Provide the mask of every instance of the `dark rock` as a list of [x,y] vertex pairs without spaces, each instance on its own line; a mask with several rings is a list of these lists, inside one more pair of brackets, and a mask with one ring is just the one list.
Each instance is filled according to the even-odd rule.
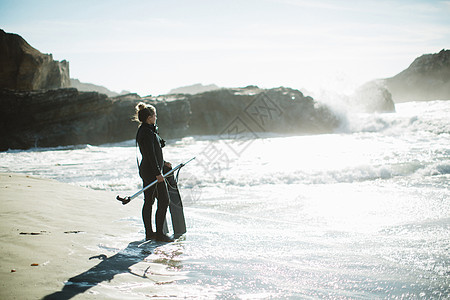
[[427,54],[415,59],[413,63],[405,70],[393,77],[384,79],[387,87],[391,93],[395,102],[416,101],[441,100],[450,100],[450,50],[443,50],[436,54]]
[[54,61],[51,54],[43,54],[29,45],[23,38],[16,34],[6,33],[0,29],[0,88],[5,88],[9,89],[27,91],[43,89],[48,89],[70,87],[69,64],[67,61]]
[[271,133],[296,134],[310,134],[329,133],[339,126],[339,119],[325,106],[320,105],[310,97],[305,97],[300,91],[283,87],[267,90],[261,89],[256,86],[249,86],[244,88],[222,89],[191,95],[185,94],[165,95],[140,99],[155,106],[158,113],[158,123],[162,137],[170,138],[197,135],[229,135],[225,132],[235,131],[239,133],[249,132],[254,133],[267,132]]
[[92,92],[96,92],[100,93],[105,94],[110,97],[114,97],[119,95],[119,93],[114,92],[110,90],[105,87],[89,83],[80,82],[80,80],[71,78],[70,81],[71,87],[78,89],[79,91]]
[[228,130],[233,130],[254,132],[293,133],[323,133],[330,132],[338,126],[339,121],[327,107],[321,106],[310,97],[305,97],[300,91],[283,87],[269,90],[264,90],[254,86],[240,89],[225,89],[194,95],[188,98],[192,113],[188,132],[192,135],[219,135]]
[[114,125],[115,139],[124,140],[134,139],[139,122],[134,122],[135,107],[140,101],[154,105],[157,111],[158,121],[158,125],[160,128],[160,133],[165,139],[178,138],[186,136],[191,113],[189,103],[183,95],[175,96],[146,97],[142,98],[136,94],[128,94],[112,98],[113,104],[113,108],[112,112],[113,118],[117,120]]
[[160,129],[161,135],[166,138],[178,138],[183,137],[189,135],[189,123],[191,119],[191,107],[189,102],[186,97],[181,96],[179,97],[170,99],[166,99],[162,101],[153,102],[153,104],[157,110],[158,120],[157,122]]
[[[268,98],[280,107],[280,116],[277,118],[272,115],[273,121],[267,123],[264,128],[264,131],[282,133],[317,134],[332,133],[340,124],[340,120],[328,106],[319,103],[309,96],[304,96],[303,93],[295,89],[280,87],[281,88],[269,89],[266,93]],[[251,108],[248,112],[252,113]]]
[[[74,88],[36,91],[26,92],[0,89],[0,134],[2,138],[0,142],[0,151],[11,149],[26,149],[34,147],[47,147],[82,144],[91,144],[95,145],[134,139],[137,127],[137,123],[133,121],[135,105],[143,99],[136,94],[132,94],[111,98],[96,92],[80,92]],[[188,101],[171,101],[170,103],[160,102],[155,102],[162,125],[168,122],[165,137],[180,137],[186,130],[190,112]]]
[[90,143],[94,141],[98,143],[104,143],[109,141],[112,134],[110,126],[112,122],[109,116],[112,109],[112,101],[104,95],[96,93],[80,93],[75,89],[69,88],[44,91],[22,92],[7,90],[0,90],[1,130],[2,139],[0,145],[0,150],[15,149],[26,149],[32,147],[46,147]]
[[300,91],[287,88],[281,88],[266,90],[252,87],[240,89],[225,89],[194,95],[170,95],[142,98],[136,94],[130,94],[109,98],[105,95],[94,92],[80,92],[74,88],[27,92],[14,91],[4,89],[0,90],[0,133],[2,137],[0,144],[0,150],[15,149],[25,149],[33,147],[46,147],[81,144],[91,144],[95,145],[134,139],[138,124],[133,119],[137,102],[143,101],[154,105],[158,113],[158,123],[161,135],[167,139],[195,135],[219,135],[246,132],[256,133],[261,132],[288,133],[331,133],[339,124],[338,120],[327,107],[321,106],[310,97],[305,97]]

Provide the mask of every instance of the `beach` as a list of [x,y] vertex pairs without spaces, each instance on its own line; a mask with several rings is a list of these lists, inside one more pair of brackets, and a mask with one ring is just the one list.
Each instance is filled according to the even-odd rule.
[[[126,223],[131,211],[139,211],[141,202],[137,201],[123,207],[115,198],[115,193],[104,191],[97,191],[51,180],[21,174],[4,173],[0,175],[0,188],[1,214],[0,223],[1,233],[0,242],[1,248],[0,299],[41,299],[47,296],[51,299],[122,299],[120,285],[129,284],[125,289],[128,293],[127,299],[136,299],[157,294],[161,296],[169,296],[159,284],[173,281],[175,275],[167,271],[167,263],[152,263],[153,259],[146,260],[161,244],[140,245],[143,241],[138,227],[134,232]],[[145,293],[140,292],[140,281],[145,281]],[[76,282],[65,286],[70,277]],[[128,294],[130,288],[134,293]],[[157,260],[157,255],[152,257]]]
[[[179,189],[183,203],[187,232],[180,240],[170,244],[143,243],[144,229],[141,216],[142,195],[124,206],[114,198],[132,195],[142,187],[136,165],[136,146],[134,140],[106,145],[81,145],[0,152],[1,248],[1,299],[144,299],[148,298],[251,299],[447,299],[450,294],[449,267],[450,192],[448,188],[450,177],[449,127],[450,111],[449,101],[407,103],[398,105],[394,114],[362,114],[349,116],[347,126],[335,134],[296,136],[281,136],[268,133],[252,139],[225,139],[221,136],[189,137],[179,140],[168,140],[163,157],[175,166],[196,156],[179,174]],[[169,231],[171,217],[167,214]]]

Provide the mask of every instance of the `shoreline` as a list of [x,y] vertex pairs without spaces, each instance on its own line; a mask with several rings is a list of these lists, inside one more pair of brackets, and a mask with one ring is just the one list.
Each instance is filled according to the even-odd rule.
[[[158,245],[154,245],[146,252],[136,252],[137,246],[142,243],[143,237],[140,224],[133,216],[140,212],[140,201],[124,206],[115,200],[115,195],[111,192],[92,190],[52,180],[17,173],[0,173],[0,200],[2,204],[0,210],[0,254],[2,258],[0,265],[0,299],[37,299],[48,298],[69,299],[76,295],[76,299],[91,298],[95,294],[95,299],[123,299],[124,295],[112,293],[110,285],[121,285],[112,279],[117,275],[131,284],[136,282],[135,276],[129,281],[126,277],[134,265],[142,263]],[[154,282],[168,280],[157,275],[155,280],[151,281],[153,288],[144,292],[157,293],[160,289]],[[139,296],[133,293],[126,294],[125,298]],[[149,284],[148,280],[140,279],[141,284]],[[166,267],[155,264],[154,268],[164,269]],[[83,282],[73,283],[82,276]],[[130,255],[125,251],[136,251]]]

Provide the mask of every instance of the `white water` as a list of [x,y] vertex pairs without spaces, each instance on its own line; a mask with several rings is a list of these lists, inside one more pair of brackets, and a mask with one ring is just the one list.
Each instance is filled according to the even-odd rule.
[[[258,133],[259,138],[231,140],[215,137],[192,137],[170,142],[164,150],[166,160],[177,164],[197,155],[197,158],[180,172],[180,183],[189,228],[184,242],[166,246],[165,251],[173,254],[171,260],[176,262],[186,276],[172,284],[184,292],[178,296],[196,297],[247,298],[287,297],[292,298],[407,298],[442,299],[449,298],[450,268],[450,101],[399,103],[396,113],[347,115],[342,127],[334,134],[309,136],[279,136]],[[42,176],[96,189],[114,190],[125,195],[142,188],[137,172],[135,141],[110,145],[66,147],[0,153],[0,172],[18,172]],[[140,226],[140,210],[128,221]],[[120,297],[134,297],[124,291]],[[141,239],[142,231],[133,236]],[[132,234],[136,226],[130,226]]]

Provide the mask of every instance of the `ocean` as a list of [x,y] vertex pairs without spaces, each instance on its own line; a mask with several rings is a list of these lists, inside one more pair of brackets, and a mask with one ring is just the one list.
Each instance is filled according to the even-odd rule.
[[[332,134],[294,136],[265,133],[189,137],[168,141],[164,151],[165,159],[176,165],[196,156],[195,160],[182,169],[179,176],[179,184],[184,206],[188,232],[181,241],[163,246],[147,258],[182,276],[163,286],[165,290],[176,289],[179,297],[242,299],[288,298],[299,299],[450,299],[450,101],[397,103],[395,113],[380,114],[340,113],[342,125]],[[98,190],[115,191],[122,196],[130,195],[142,188],[135,161],[138,156],[134,141],[97,146],[85,145],[0,152],[0,172],[16,172],[39,176]],[[125,220],[130,226],[130,236],[122,238],[130,242],[144,238],[141,212],[138,208],[135,213]],[[120,297],[133,299],[132,293],[122,286]],[[111,198],[110,209],[120,209],[121,203]],[[142,195],[133,201],[142,202]],[[148,286],[156,285],[149,279]]]

